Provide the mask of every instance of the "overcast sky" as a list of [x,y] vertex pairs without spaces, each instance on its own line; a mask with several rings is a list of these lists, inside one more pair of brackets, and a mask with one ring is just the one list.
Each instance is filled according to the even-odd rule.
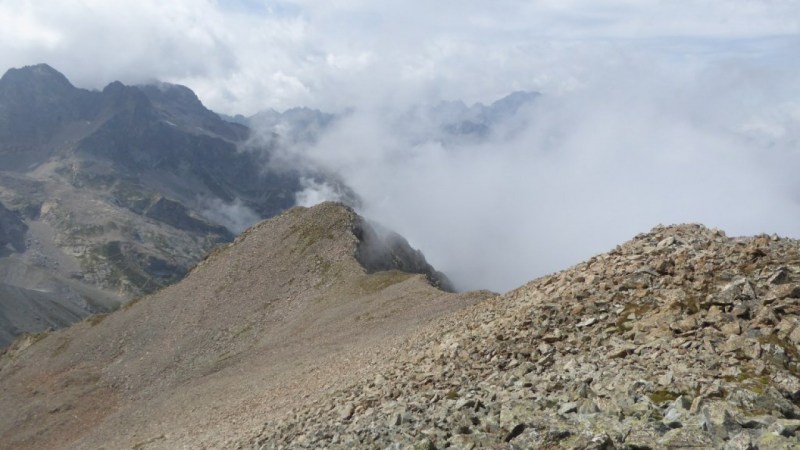
[[[215,112],[251,114],[263,108],[316,107],[333,113],[352,107],[354,112],[313,145],[288,150],[340,174],[364,199],[362,212],[403,234],[463,288],[510,289],[534,277],[566,267],[662,223],[701,222],[736,235],[767,232],[800,238],[800,35],[800,0],[458,0],[437,1],[299,0],[286,2],[202,0],[0,0],[0,70],[42,62],[49,63],[81,87],[101,88],[114,79],[133,84],[156,79],[188,85]],[[417,118],[413,128],[397,121],[415,105],[434,105],[441,100],[492,101],[516,90],[535,90],[544,94],[523,120],[528,126],[513,136],[454,146],[442,144],[436,124]],[[335,190],[311,183],[298,199],[329,199]],[[241,205],[220,205],[220,214],[233,214]]]
[[641,53],[692,65],[700,60],[758,56],[769,59],[797,60],[800,0],[497,0],[396,1],[330,0],[263,1],[255,0],[1,0],[0,9],[0,70],[45,61],[63,72],[79,87],[101,88],[112,80],[135,83],[156,79],[185,84],[194,89],[208,106],[220,112],[249,114],[265,107],[285,108],[304,105],[334,110],[353,105],[354,99],[384,101],[417,95],[487,101],[519,88],[552,92],[573,88],[605,61],[612,63]]

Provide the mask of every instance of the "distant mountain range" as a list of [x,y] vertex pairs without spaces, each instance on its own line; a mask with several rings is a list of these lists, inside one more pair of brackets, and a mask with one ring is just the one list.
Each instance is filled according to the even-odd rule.
[[[540,97],[540,93],[524,91],[515,91],[487,105],[476,103],[469,105],[462,101],[444,101],[425,104],[414,105],[402,112],[395,126],[414,141],[433,139],[453,144],[459,144],[469,141],[477,142],[492,137],[507,137],[497,135],[498,133],[509,134],[519,131],[531,116],[530,114],[520,114]],[[271,109],[261,111],[249,117],[240,115],[232,116],[220,116],[229,121],[240,124],[261,132],[272,133],[287,143],[311,143],[331,125],[355,112],[350,110],[335,114],[328,113],[305,107],[297,107],[281,112]],[[424,133],[417,136],[413,129],[423,129]]]
[[516,91],[488,105],[478,103],[468,106],[462,101],[441,102],[433,108],[429,114],[444,133],[452,138],[462,139],[465,137],[482,139],[490,136],[493,132],[497,132],[498,125],[506,125],[511,127],[508,131],[517,131],[517,124],[513,123],[515,119],[520,119],[517,115],[521,110],[531,105],[541,95],[535,92]]

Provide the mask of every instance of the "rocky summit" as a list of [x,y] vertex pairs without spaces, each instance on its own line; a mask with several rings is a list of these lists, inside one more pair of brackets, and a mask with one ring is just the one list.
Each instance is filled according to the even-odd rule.
[[267,423],[259,434],[240,440],[240,448],[267,449],[289,448],[464,449],[531,449],[538,448],[605,449],[661,449],[676,448],[777,449],[800,448],[800,242],[769,235],[737,239],[697,224],[656,228],[612,250],[562,272],[536,280],[520,288],[434,322],[404,341],[395,358],[363,374],[358,381]]

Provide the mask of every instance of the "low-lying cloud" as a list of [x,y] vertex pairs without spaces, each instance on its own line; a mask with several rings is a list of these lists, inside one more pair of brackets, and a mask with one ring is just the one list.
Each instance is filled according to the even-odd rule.
[[[723,229],[731,235],[769,233],[797,236],[800,213],[800,179],[793,173],[800,164],[800,102],[794,93],[799,86],[790,73],[752,68],[745,60],[694,66],[642,62],[608,67],[569,92],[543,95],[482,138],[455,139],[442,129],[443,120],[428,113],[432,108],[360,108],[335,123],[313,146],[300,148],[303,157],[339,175],[361,197],[361,213],[396,230],[424,252],[432,264],[449,275],[459,289],[488,288],[504,292],[540,275],[562,269],[660,224],[696,222]],[[298,200],[307,205],[326,197],[319,185],[298,195]],[[500,132],[511,120],[514,133]]]
[[295,199],[296,205],[300,206],[309,207],[327,201],[333,201],[342,202],[347,200],[339,188],[326,181],[318,181],[310,177],[305,177],[300,180],[304,190],[298,191],[295,195]]
[[218,198],[209,198],[204,200],[200,200],[200,205],[205,205],[201,211],[203,217],[212,222],[223,226],[234,233],[239,233],[260,220],[260,216],[254,211],[245,205],[238,197],[231,202],[226,202]]

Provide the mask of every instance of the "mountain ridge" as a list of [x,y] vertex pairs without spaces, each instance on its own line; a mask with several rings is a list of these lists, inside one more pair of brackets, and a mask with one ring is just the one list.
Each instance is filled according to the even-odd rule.
[[[721,231],[697,225],[662,226],[567,269],[534,280],[503,295],[484,293],[449,294],[434,288],[424,274],[413,275],[393,270],[370,273],[357,258],[368,224],[346,207],[328,202],[312,208],[295,208],[253,227],[200,262],[183,281],[115,313],[90,319],[68,329],[19,340],[0,357],[0,385],[8,394],[1,401],[0,436],[20,449],[58,443],[61,447],[172,448],[177,446],[243,448],[551,448],[743,448],[774,449],[795,448],[800,427],[800,241],[768,235],[731,239]],[[380,254],[397,267],[425,267],[425,263],[396,261],[396,255],[415,255],[415,251],[391,252],[391,246]],[[195,414],[180,416],[189,407]]]
[[[358,251],[366,235],[384,235],[343,205],[326,203],[310,208],[295,208],[252,227],[199,263],[184,280],[111,315],[94,317],[68,329],[19,340],[0,357],[0,385],[8,395],[0,399],[0,437],[21,449],[57,443],[62,447],[158,448],[193,447],[260,448],[554,448],[746,448],[775,449],[794,448],[800,428],[800,241],[768,235],[731,239],[721,231],[697,225],[661,226],[563,271],[542,277],[503,295],[482,292],[453,295],[435,288],[424,274],[406,274],[395,269],[428,266],[413,250],[395,251],[390,243],[383,251]],[[385,270],[368,273],[358,254],[382,255]]]
[[[54,445],[75,448],[103,446],[128,447],[138,444],[136,434],[170,434],[182,442],[193,437],[187,433],[196,420],[212,420],[202,438],[222,446],[220,427],[227,426],[220,414],[231,414],[245,405],[264,414],[273,414],[274,403],[262,401],[259,392],[296,393],[284,401],[302,401],[305,387],[294,384],[303,379],[324,391],[326,384],[351,376],[342,361],[360,361],[378,349],[390,350],[392,342],[432,318],[479,301],[487,293],[449,294],[431,285],[425,275],[392,270],[369,273],[356,258],[361,235],[371,226],[345,206],[328,203],[311,208],[294,208],[245,231],[230,245],[218,249],[194,267],[183,281],[107,315],[93,316],[67,329],[19,339],[0,358],[0,385],[7,394],[0,401],[0,439],[22,449]],[[180,431],[164,429],[165,423],[140,416],[140,409],[182,421],[174,408],[190,407],[196,389],[215,399],[213,404],[198,405],[209,417],[186,417]],[[384,253],[398,269],[429,266],[412,251],[397,252],[397,241]],[[48,395],[41,396],[26,387],[33,385]],[[120,435],[121,426],[137,431]],[[330,378],[318,379],[320,372],[329,373]],[[221,399],[218,392],[229,393]]]

